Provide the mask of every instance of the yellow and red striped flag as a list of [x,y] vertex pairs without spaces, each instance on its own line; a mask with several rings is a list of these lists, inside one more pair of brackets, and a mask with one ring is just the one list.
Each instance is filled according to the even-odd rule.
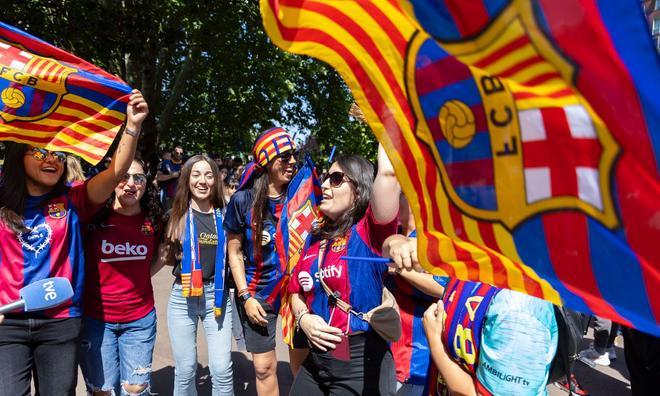
[[660,68],[635,1],[601,2],[594,0],[444,0],[260,0],[264,26],[274,44],[287,51],[312,56],[332,65],[346,81],[372,130],[387,151],[416,218],[422,264],[428,271],[507,288],[612,319],[660,335],[660,253],[653,245],[660,237],[658,218],[660,131],[660,106],[651,87],[660,86]]
[[55,151],[64,151],[75,154],[92,164],[98,163],[108,150],[125,119],[126,107],[131,90],[123,81],[80,59],[16,28],[0,22],[0,140],[8,140],[44,148]]

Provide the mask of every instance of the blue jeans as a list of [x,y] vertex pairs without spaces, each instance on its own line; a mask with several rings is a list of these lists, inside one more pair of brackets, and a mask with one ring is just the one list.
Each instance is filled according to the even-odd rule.
[[233,395],[233,385],[231,356],[232,322],[232,307],[229,297],[229,290],[226,290],[221,317],[214,317],[214,284],[211,282],[204,285],[204,296],[183,298],[181,285],[176,283],[173,285],[168,306],[168,326],[175,367],[174,396],[193,396],[197,395],[195,379],[197,366],[197,343],[196,336],[199,320],[203,325],[208,346],[209,368],[212,379],[212,396]]
[[123,385],[147,385],[139,395],[149,394],[149,386],[151,377],[153,352],[156,338],[156,313],[153,309],[149,314],[142,318],[132,322],[122,323],[105,322],[87,317],[83,317],[80,347],[80,361],[81,367],[88,391],[111,391],[116,395],[131,395],[124,389]]

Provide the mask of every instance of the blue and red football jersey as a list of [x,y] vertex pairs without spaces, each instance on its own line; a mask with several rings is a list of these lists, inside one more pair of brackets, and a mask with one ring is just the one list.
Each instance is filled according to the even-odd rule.
[[84,183],[69,188],[65,194],[51,199],[43,205],[39,205],[43,197],[28,197],[23,215],[25,226],[30,230],[17,236],[4,224],[0,223],[0,304],[7,303],[18,299],[21,288],[35,281],[51,277],[64,277],[70,280],[75,294],[70,303],[39,313],[29,314],[33,316],[52,318],[77,317],[81,315],[81,302],[84,272],[84,255],[81,231],[81,222],[88,220],[100,206],[89,201]]
[[[433,303],[438,300],[420,291],[404,279],[398,276],[387,276],[385,285],[395,297],[398,305],[401,318],[402,334],[399,340],[391,344],[391,350],[395,361],[397,380],[402,383],[408,383],[418,385],[425,385],[427,381],[428,368],[431,360],[429,348],[422,321],[424,312]],[[433,276],[434,280],[443,287],[447,281],[441,277]]]
[[[344,256],[381,257],[382,244],[387,237],[397,232],[397,218],[386,224],[377,224],[369,207],[363,219],[353,226],[345,237],[328,241],[321,268],[324,281],[341,299],[350,303],[356,311],[365,313],[382,303],[383,281],[388,269],[386,264],[357,261],[349,262],[339,259]],[[289,285],[289,292],[304,294],[310,311],[324,318],[328,324],[348,332],[371,330],[368,323],[352,315],[349,322],[349,315],[329,304],[328,298],[319,281],[319,262],[318,257],[321,241],[316,240],[303,252],[301,260],[296,267]]]
[[260,245],[260,251],[255,250],[252,226],[253,193],[252,188],[235,192],[228,205],[224,222],[224,228],[227,233],[243,235],[242,249],[245,259],[245,272],[248,289],[251,293],[272,305],[274,310],[278,312],[280,304],[280,288],[278,287],[283,276],[280,266],[279,259],[275,249],[275,237],[277,224],[282,208],[282,201],[269,199],[269,207],[270,215],[264,217],[262,237],[256,240]]

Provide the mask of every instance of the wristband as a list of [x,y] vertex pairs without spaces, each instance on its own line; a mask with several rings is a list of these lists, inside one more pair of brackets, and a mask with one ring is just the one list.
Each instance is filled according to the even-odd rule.
[[242,289],[237,292],[238,297],[239,296],[242,296],[244,294],[249,292],[249,291],[248,287],[246,287]]
[[309,310],[305,308],[301,312],[300,311],[296,317],[295,324],[295,328],[298,329],[300,328],[300,321],[302,317],[306,314],[310,314],[310,312]]
[[134,131],[127,127],[124,128],[125,132],[130,136],[134,137],[138,137],[141,133],[141,131]]
[[247,292],[240,295],[239,294],[239,298],[242,304],[245,304],[249,299],[253,297],[249,292]]

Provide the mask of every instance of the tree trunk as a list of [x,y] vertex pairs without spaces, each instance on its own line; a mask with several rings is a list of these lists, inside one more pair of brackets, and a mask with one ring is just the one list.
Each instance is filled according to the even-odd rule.
[[179,72],[172,88],[171,93],[159,117],[158,128],[161,134],[166,135],[169,129],[174,111],[176,105],[186,89],[188,80],[189,80],[192,73],[194,51],[191,51],[185,60]]

